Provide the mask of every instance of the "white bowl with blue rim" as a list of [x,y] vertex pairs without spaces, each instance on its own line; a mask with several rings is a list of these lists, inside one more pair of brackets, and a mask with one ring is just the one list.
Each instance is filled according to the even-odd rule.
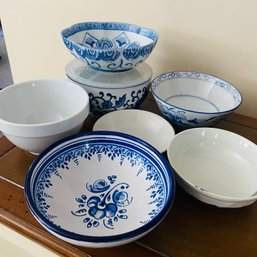
[[68,50],[78,59],[83,61],[88,65],[96,69],[106,71],[123,71],[128,70],[136,66],[137,64],[145,61],[151,53],[157,43],[158,35],[154,30],[128,23],[114,22],[81,22],[83,23],[78,23],[62,30],[61,35],[64,43]]
[[221,129],[204,127],[205,128],[193,128],[185,130],[175,135],[170,143],[167,151],[167,155],[170,163],[174,170],[176,176],[176,180],[184,190],[202,202],[220,207],[233,208],[246,206],[254,203],[257,199],[257,171],[256,167],[257,145],[238,134]]
[[78,60],[74,59],[67,64],[65,68],[66,75],[69,80],[79,85],[86,90],[89,96],[90,104],[90,111],[93,115],[100,116],[106,113],[113,111],[125,109],[130,109],[139,107],[146,97],[150,86],[152,75],[152,68],[146,63],[139,64],[134,68],[125,72],[110,72],[98,71]]
[[89,113],[89,96],[85,90],[71,82],[59,80],[43,79],[45,80],[36,80],[26,81],[12,85],[0,91],[0,130],[12,143],[21,148],[34,154],[38,154],[55,142],[65,137],[78,133],[81,129],[85,120]]
[[216,77],[204,73],[189,71],[175,71],[164,73],[158,76],[152,81],[151,88],[154,98],[162,114],[174,124],[179,127],[184,128],[202,126],[211,126],[217,123],[238,108],[242,102],[242,97],[238,89],[230,83]]
[[165,119],[159,115],[148,111],[143,110],[131,109],[121,110],[109,113],[104,115],[98,119],[95,123],[93,127],[93,131],[105,130],[110,131],[115,131],[124,133],[132,135],[137,137],[147,142],[154,147],[161,153],[164,153],[167,149],[169,143],[174,136],[175,132],[171,124]]
[[77,245],[89,247],[109,247],[121,245],[135,240],[143,236],[157,226],[169,211],[174,200],[175,184],[172,170],[168,162],[159,152],[143,141],[127,134],[101,131],[103,132],[89,132],[69,137],[54,144],[41,154],[32,164],[27,174],[25,184],[25,191],[26,201],[30,210],[39,223],[51,233],[64,241]]

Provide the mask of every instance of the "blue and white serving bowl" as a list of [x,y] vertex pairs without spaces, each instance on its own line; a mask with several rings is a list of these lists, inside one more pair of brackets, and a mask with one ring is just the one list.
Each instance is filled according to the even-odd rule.
[[157,226],[169,211],[174,200],[175,184],[172,170],[165,158],[152,147],[140,139],[121,133],[100,131],[102,132],[90,132],[69,137],[54,144],[45,151],[33,162],[26,176],[25,189],[26,200],[29,208],[39,223],[51,233],[64,241],[81,246],[92,247],[111,247],[131,242],[143,236]]
[[238,89],[231,84],[221,79],[204,73],[188,71],[175,71],[161,74],[152,81],[151,88],[154,98],[162,114],[174,124],[183,128],[203,126],[210,126],[214,125],[238,108],[242,101],[242,97]]
[[158,34],[154,30],[127,23],[113,22],[84,22],[82,23],[75,24],[68,28],[63,29],[61,33],[63,41],[68,50],[78,59],[83,61],[90,66],[96,69],[106,71],[123,71],[128,70],[147,59],[156,45],[158,38]]
[[98,71],[76,59],[69,62],[66,66],[65,71],[68,79],[84,88],[89,95],[90,105],[90,112],[94,115],[99,116],[112,111],[124,109],[130,109],[139,107],[146,97],[149,89],[152,77],[152,69],[147,63],[143,63],[128,71],[124,72],[110,72]]

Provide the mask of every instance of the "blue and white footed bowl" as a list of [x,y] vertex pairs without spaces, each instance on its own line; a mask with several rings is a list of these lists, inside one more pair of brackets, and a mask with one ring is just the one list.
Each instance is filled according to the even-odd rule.
[[68,28],[63,29],[61,33],[63,41],[68,50],[78,59],[83,61],[95,69],[106,71],[123,71],[131,69],[139,63],[144,62],[151,53],[157,43],[158,35],[154,30],[127,23],[113,22],[84,22],[82,23],[75,24]]
[[242,102],[242,97],[238,89],[231,84],[219,78],[204,73],[189,71],[175,71],[161,74],[152,81],[151,86],[151,90],[155,100],[161,112],[170,122],[179,127],[186,128],[204,126],[210,126],[214,125],[238,108]]
[[94,247],[109,247],[124,244],[135,240],[143,236],[157,226],[169,211],[174,200],[175,184],[172,170],[165,158],[152,147],[140,139],[122,133],[101,131],[81,134],[67,138],[56,143],[45,151],[33,162],[26,176],[25,189],[26,200],[29,208],[39,223],[51,233],[64,241],[81,246]]
[[136,108],[140,106],[146,97],[150,86],[152,75],[152,69],[147,63],[143,63],[128,71],[124,72],[105,72],[96,70],[75,59],[68,63],[65,69],[68,79],[85,89],[89,96],[90,106],[90,112],[96,116],[101,116],[112,111]]

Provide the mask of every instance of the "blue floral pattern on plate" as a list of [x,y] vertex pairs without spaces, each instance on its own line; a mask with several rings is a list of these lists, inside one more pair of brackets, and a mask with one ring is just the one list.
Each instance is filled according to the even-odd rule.
[[89,198],[86,193],[75,199],[78,204],[78,210],[70,212],[74,215],[79,217],[83,216],[87,216],[82,221],[87,224],[87,228],[95,227],[99,226],[101,220],[104,226],[109,229],[114,229],[114,223],[117,223],[119,219],[126,219],[128,218],[126,206],[128,206],[132,201],[134,197],[130,197],[126,191],[130,186],[126,183],[119,183],[112,186],[116,180],[117,176],[113,175],[107,177],[108,182],[103,179],[99,179],[91,185],[87,184],[86,186],[87,192],[94,194]]
[[50,232],[54,230],[56,234],[82,241],[99,242],[108,242],[110,235],[113,242],[114,238],[120,239],[138,235],[157,225],[166,214],[174,199],[174,179],[168,163],[158,152],[149,145],[136,138],[120,133],[98,131],[74,136],[60,141],[48,149],[33,163],[27,175],[25,188],[28,205],[36,217]]

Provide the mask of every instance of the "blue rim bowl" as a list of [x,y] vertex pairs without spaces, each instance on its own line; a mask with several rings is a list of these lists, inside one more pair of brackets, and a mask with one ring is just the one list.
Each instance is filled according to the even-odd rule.
[[211,75],[199,72],[191,71],[173,71],[164,73],[154,78],[151,84],[151,91],[158,106],[161,112],[170,122],[179,127],[186,128],[204,126],[212,126],[216,124],[238,108],[242,102],[242,96],[239,90],[234,86],[226,81]]
[[136,25],[127,23],[117,22],[81,22],[83,23],[78,23],[66,28],[61,31],[62,40],[69,51],[78,59],[83,61],[93,68],[104,71],[125,71],[133,68],[139,63],[144,62],[152,52],[158,40],[158,34],[154,30]]
[[[167,160],[154,148],[147,143],[135,137],[122,133],[114,132],[99,131],[79,134],[69,137],[54,144],[39,155],[32,164],[27,174],[25,184],[25,196],[28,207],[39,223],[51,233],[64,241],[81,246],[94,247],[112,247],[133,241],[143,236],[159,224],[171,208],[175,195],[175,182],[172,169]],[[103,205],[97,205],[99,198],[105,199]],[[107,172],[110,166],[114,175]],[[86,191],[88,193],[81,193],[80,188]]]

